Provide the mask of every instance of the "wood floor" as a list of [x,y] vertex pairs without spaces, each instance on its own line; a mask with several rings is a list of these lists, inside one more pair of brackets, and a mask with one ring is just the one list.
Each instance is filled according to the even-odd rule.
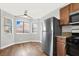
[[24,43],[13,45],[2,50],[0,50],[0,56],[46,56],[46,54],[42,51],[41,44],[38,42],[27,42],[29,43]]

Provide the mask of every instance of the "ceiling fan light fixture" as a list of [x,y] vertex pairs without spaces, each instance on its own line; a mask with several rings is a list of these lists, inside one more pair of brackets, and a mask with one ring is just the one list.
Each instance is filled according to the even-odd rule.
[[25,10],[24,15],[27,16],[27,10]]
[[32,19],[32,17],[27,14],[27,10],[25,10],[24,15],[20,15],[15,17],[20,17],[28,19]]

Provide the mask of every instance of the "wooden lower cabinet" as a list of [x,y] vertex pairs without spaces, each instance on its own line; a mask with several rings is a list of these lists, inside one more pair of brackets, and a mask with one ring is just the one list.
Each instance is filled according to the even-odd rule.
[[57,49],[57,56],[65,56],[66,54],[66,37],[61,36],[57,36],[57,43],[56,41]]
[[65,56],[66,55],[65,44],[66,43],[58,42],[57,43],[57,56]]

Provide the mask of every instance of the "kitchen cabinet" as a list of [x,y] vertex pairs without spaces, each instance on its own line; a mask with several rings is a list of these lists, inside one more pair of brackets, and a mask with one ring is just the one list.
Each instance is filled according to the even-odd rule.
[[64,43],[57,42],[57,56],[65,56],[65,52]]
[[69,20],[69,6],[65,6],[65,7],[60,9],[60,24],[68,24]]
[[56,41],[57,45],[57,56],[65,56],[66,55],[66,51],[65,47],[66,43],[65,44],[66,38],[65,37],[59,36],[57,38],[57,43]]
[[75,12],[79,10],[79,3],[72,3],[68,5],[67,5],[64,7],[60,9],[60,23],[61,25],[65,25],[69,24],[69,19],[70,21],[69,17],[69,14]]
[[71,3],[70,6],[70,13],[73,12],[78,11],[79,9],[79,3]]

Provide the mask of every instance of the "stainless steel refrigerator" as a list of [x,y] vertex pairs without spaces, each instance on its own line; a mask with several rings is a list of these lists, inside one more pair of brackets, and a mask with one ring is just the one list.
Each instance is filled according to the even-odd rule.
[[61,28],[59,22],[59,21],[56,17],[52,17],[47,19],[43,22],[42,31],[42,48],[44,52],[50,56],[54,56],[52,55],[56,56],[56,36],[62,35],[61,34]]

